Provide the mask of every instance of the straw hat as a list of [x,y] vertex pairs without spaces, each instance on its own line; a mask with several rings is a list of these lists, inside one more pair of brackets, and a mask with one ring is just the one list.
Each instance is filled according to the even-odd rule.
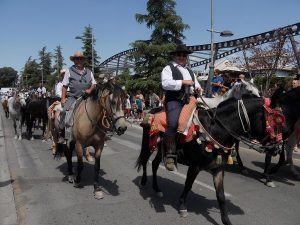
[[73,56],[70,56],[70,60],[73,61],[74,61],[75,58],[85,58],[85,57],[81,51],[76,51]]
[[179,44],[181,45],[177,45],[175,50],[171,51],[170,54],[171,55],[175,55],[177,53],[184,53],[188,55],[189,54],[193,53],[194,52],[190,50],[185,46],[187,45]]

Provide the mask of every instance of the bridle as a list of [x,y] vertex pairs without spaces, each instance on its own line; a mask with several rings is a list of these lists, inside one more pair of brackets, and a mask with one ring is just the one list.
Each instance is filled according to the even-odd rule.
[[[272,141],[274,140],[270,139],[270,135],[269,135],[266,130],[266,135],[260,142],[256,142],[252,141],[255,139],[251,138],[251,130],[252,132],[250,122],[247,110],[244,104],[243,99],[239,99],[237,100],[238,108],[238,113],[241,124],[244,132],[248,137],[241,136],[226,126],[217,116],[215,112],[213,118],[206,109],[206,113],[210,116],[209,117],[212,122],[214,121],[220,124],[227,132],[229,134],[234,138],[239,141],[244,143],[246,145],[251,149],[253,149],[261,153],[266,152],[267,152],[272,149],[277,148],[274,154],[279,152],[281,148],[278,147],[282,144],[282,141]],[[206,103],[202,97],[201,97],[204,104],[208,107],[210,111],[213,111]],[[214,140],[216,139],[213,139],[216,145],[220,146],[222,148],[223,146],[219,143]],[[233,148],[233,146],[230,148],[226,147],[229,149]],[[203,130],[206,132],[208,131]],[[270,142],[267,141],[271,140]]]
[[123,116],[125,115],[116,117],[111,104],[109,104],[109,98],[112,93],[113,93],[114,89],[110,89],[104,88],[102,91],[101,89],[98,95],[98,100],[97,102],[101,109],[100,116],[99,120],[97,122],[93,122],[88,113],[86,103],[87,105],[87,98],[85,101],[85,107],[86,113],[88,118],[92,124],[93,127],[95,127],[101,132],[105,134],[109,131],[114,133],[114,132],[118,133],[116,126],[117,121],[122,118],[126,118]]

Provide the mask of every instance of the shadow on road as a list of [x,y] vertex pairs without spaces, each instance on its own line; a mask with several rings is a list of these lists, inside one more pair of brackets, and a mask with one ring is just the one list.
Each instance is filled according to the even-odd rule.
[[[262,171],[260,172],[247,167],[246,168],[248,172],[248,174],[242,174],[240,169],[237,164],[231,165],[226,165],[224,169],[227,172],[235,174],[240,174],[247,177],[258,181],[262,183],[265,183],[265,180],[263,176],[263,170],[265,165],[264,162],[261,162],[253,161],[252,164],[262,169]],[[287,185],[289,185],[294,186],[295,184],[289,181],[299,181],[291,174],[288,169],[283,167],[276,173],[271,175],[271,179],[276,182],[283,183]],[[272,164],[273,167],[276,164]],[[283,171],[284,168],[284,173]]]
[[[114,196],[118,196],[120,194],[119,189],[119,185],[117,184],[117,180],[113,180],[113,181],[106,179],[103,177],[107,174],[106,173],[103,169],[100,169],[99,182],[100,186],[103,187],[103,192],[110,195]],[[93,186],[94,182],[94,163],[90,164],[91,163],[84,162],[84,168],[82,174],[81,184],[84,186]],[[61,181],[67,182],[68,180],[67,163],[65,162],[55,168],[58,169],[64,176]],[[77,162],[73,162],[73,170],[75,176],[76,174],[77,166]]]
[[12,179],[5,181],[0,181],[0,187],[4,187],[14,182],[14,180],[10,180]]
[[[178,211],[179,205],[179,198],[183,190],[184,186],[183,184],[177,183],[171,180],[160,177],[158,177],[158,182],[160,187],[164,194],[164,197],[162,198],[157,197],[151,186],[152,180],[152,176],[148,176],[148,184],[144,187],[140,187],[140,184],[141,176],[139,176],[133,180],[133,183],[140,188],[140,194],[143,199],[149,202],[150,207],[154,209],[157,212],[166,212],[165,206],[169,205]],[[215,225],[219,224],[215,219],[210,216],[211,211],[219,211],[219,208],[217,200],[210,200],[205,197],[195,193],[192,191],[188,194],[187,203],[188,212],[193,213],[204,216],[208,221]],[[243,215],[244,211],[239,207],[235,205],[229,200],[227,198],[226,202],[228,207],[229,215]]]

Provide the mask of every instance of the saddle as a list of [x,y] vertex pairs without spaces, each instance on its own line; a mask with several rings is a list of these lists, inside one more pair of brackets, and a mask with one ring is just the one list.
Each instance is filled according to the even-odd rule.
[[[185,104],[180,114],[177,131],[180,137],[180,142],[185,143],[191,141],[196,134],[196,131],[199,130],[199,125],[197,115],[197,113],[195,113],[197,105],[197,101],[195,97],[191,96],[188,104]],[[166,111],[161,107],[155,109],[150,111],[145,117],[140,126],[146,126],[150,127],[150,149],[155,152],[158,141],[158,135],[160,132],[164,133],[167,127],[166,116]]]

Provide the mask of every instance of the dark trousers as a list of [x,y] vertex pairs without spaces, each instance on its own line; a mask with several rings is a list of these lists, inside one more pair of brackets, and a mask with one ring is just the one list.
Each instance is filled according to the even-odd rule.
[[166,105],[167,126],[167,128],[165,134],[167,136],[171,136],[176,134],[177,132],[178,122],[181,111],[184,105],[182,101],[168,101]]

